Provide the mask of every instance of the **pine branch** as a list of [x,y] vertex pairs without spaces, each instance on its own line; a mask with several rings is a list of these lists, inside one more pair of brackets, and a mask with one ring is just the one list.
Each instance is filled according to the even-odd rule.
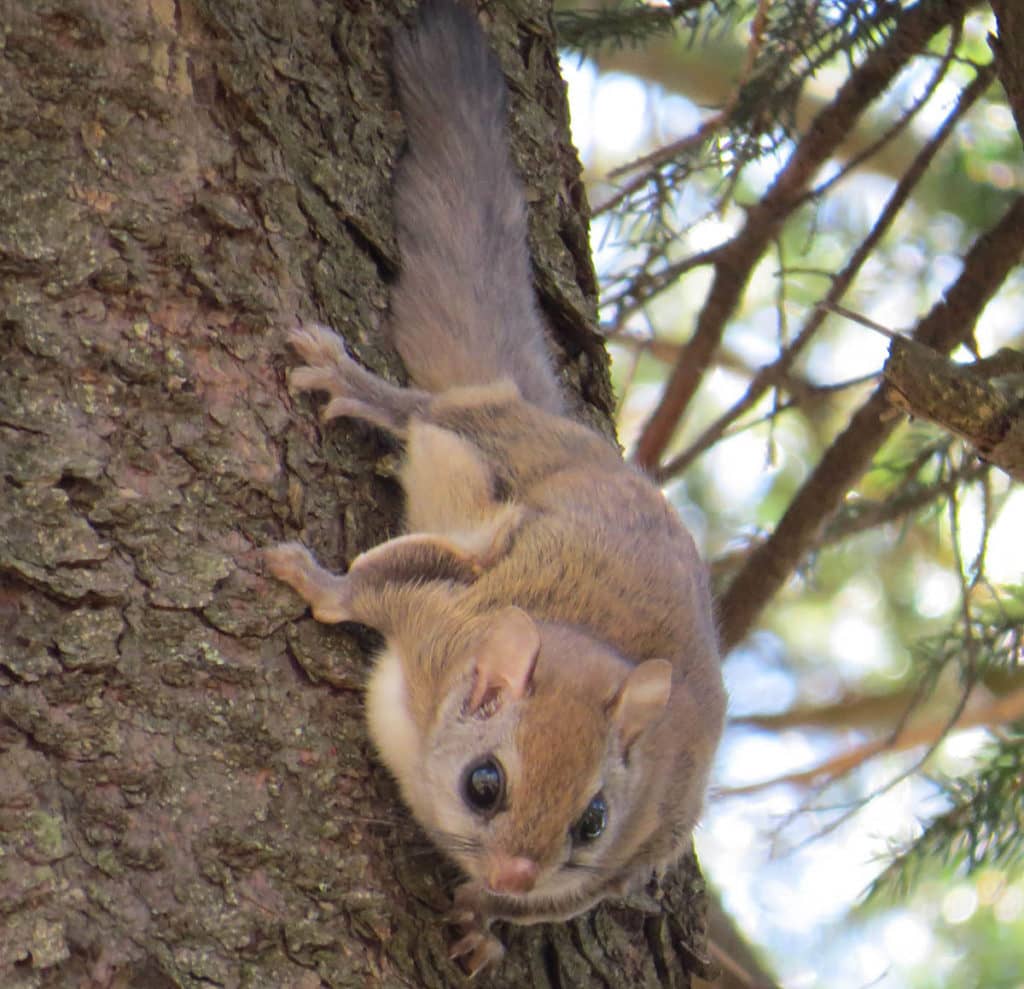
[[[927,169],[957,124],[989,86],[994,71],[991,65],[982,69],[962,94],[957,104],[934,135],[921,149],[911,166],[896,186],[870,232],[853,253],[842,271],[836,274],[822,304],[810,316],[794,340],[771,365],[766,366],[754,379],[742,399],[713,423],[684,451],[655,472],[656,477],[663,481],[682,473],[697,457],[711,446],[737,418],[758,402],[768,389],[777,385],[788,372],[795,360],[823,325],[830,310],[844,295],[910,198]],[[935,82],[941,79],[941,73],[936,73]]]
[[713,281],[693,335],[670,378],[659,405],[644,428],[634,456],[638,465],[654,470],[698,386],[747,285],[754,268],[788,216],[799,203],[819,169],[835,151],[859,117],[938,31],[960,21],[971,4],[968,0],[950,0],[944,4],[921,3],[902,12],[889,38],[866,57],[847,79],[828,108],[817,117],[762,200],[750,208],[742,230],[719,250],[714,267]]
[[[737,114],[745,88],[748,84],[764,40],[764,31],[769,0],[758,0],[756,11],[751,24],[750,37],[743,66],[735,90],[722,109],[703,122],[696,132],[640,157],[612,171],[609,177],[614,178],[635,172],[641,172],[637,178],[621,187],[613,197],[595,210],[595,215],[615,209],[637,191],[656,177],[661,166],[678,160],[690,152],[707,144],[715,133],[729,123],[736,127],[741,121],[748,122],[750,114]],[[758,92],[775,92],[769,81]],[[749,131],[741,128],[745,140],[751,137]]]
[[[868,468],[875,454],[899,423],[881,385],[855,414],[846,429],[833,443],[795,497],[772,535],[753,552],[720,601],[721,636],[726,651],[741,641],[750,630],[765,604],[775,595],[817,541],[827,521],[833,517],[846,494]],[[976,320],[1024,252],[1024,196],[1017,197],[996,225],[976,240],[964,258],[963,270],[944,296],[920,322],[913,339],[944,354],[971,337]]]
[[659,35],[676,33],[680,28],[695,31],[711,18],[726,18],[737,14],[742,5],[732,0],[676,0],[665,7],[655,7],[643,2],[633,2],[625,5],[582,10],[560,9],[555,12],[555,21],[559,44],[583,54],[590,54],[604,46],[612,47],[637,46]]
[[951,807],[930,821],[919,836],[897,854],[868,890],[868,899],[886,894],[905,895],[924,869],[939,862],[965,869],[968,874],[983,865],[997,865],[1009,871],[1020,871],[1024,865],[1024,720],[1006,731],[990,749],[985,764],[978,772],[966,777],[938,781]]
[[[719,109],[702,123],[697,131],[615,170],[613,176],[631,175],[612,196],[594,210],[594,217],[614,209],[625,240],[641,249],[644,258],[605,280],[609,286],[624,286],[618,293],[633,300],[629,309],[619,308],[611,322],[618,328],[636,308],[670,283],[665,273],[681,233],[677,226],[676,204],[681,190],[702,175],[716,186],[704,218],[721,212],[734,196],[746,165],[782,149],[796,130],[795,109],[806,82],[822,64],[838,56],[870,50],[878,44],[895,21],[899,8],[890,3],[858,0],[839,0],[827,10],[815,4],[810,10],[798,3],[757,0],[742,66]],[[898,127],[874,143],[879,150],[895,135]],[[700,218],[690,218],[682,229],[690,229]],[[842,139],[841,147],[848,145],[849,133]]]
[[669,264],[652,274],[638,274],[626,279],[619,279],[625,283],[623,289],[608,292],[602,302],[603,307],[614,307],[618,312],[608,335],[614,335],[623,327],[628,319],[657,295],[673,285],[684,275],[697,268],[713,264],[717,256],[716,248],[690,255],[678,262]]
[[831,784],[877,756],[924,746],[935,746],[952,731],[981,727],[998,728],[1024,720],[1024,687],[1002,697],[995,698],[982,705],[963,711],[952,726],[946,718],[939,718],[904,730],[893,736],[887,735],[847,749],[805,770],[791,772],[743,786],[721,788],[715,792],[725,797],[752,793],[783,784],[806,786],[823,786]]
[[[594,61],[602,74],[622,73],[681,96],[697,107],[716,108],[725,105],[735,89],[735,81],[743,61],[745,47],[729,37],[681,51],[680,43],[671,38],[658,38],[639,49],[628,48],[602,52]],[[884,115],[869,114],[860,118],[855,129],[848,133],[834,156],[837,161],[863,161],[870,153],[869,171],[895,180],[904,173],[919,149],[920,139],[912,128],[898,135],[889,134]],[[948,179],[935,178],[927,180],[916,195],[926,209],[941,208],[962,216],[965,204],[957,197],[951,200]],[[793,134],[802,134],[832,98],[804,85],[794,110]],[[588,184],[596,188],[603,179],[603,175],[587,175]]]
[[841,731],[873,729],[881,730],[900,717],[917,695],[916,688],[904,687],[886,694],[868,694],[857,691],[843,693],[839,698],[827,704],[799,705],[778,713],[735,716],[730,717],[730,726],[752,727],[774,732],[795,729],[802,731],[815,731],[820,730]]
[[885,500],[856,499],[845,503],[832,521],[827,524],[820,545],[830,545],[859,534],[906,519],[947,498],[956,490],[983,477],[990,470],[985,463],[974,462],[956,471],[951,472],[933,484],[909,483]]

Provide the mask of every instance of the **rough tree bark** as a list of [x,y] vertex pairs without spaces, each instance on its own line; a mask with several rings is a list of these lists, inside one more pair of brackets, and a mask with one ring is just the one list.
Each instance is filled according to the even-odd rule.
[[[285,538],[301,538],[335,569],[394,529],[400,513],[393,447],[370,429],[349,423],[318,432],[313,405],[285,393],[283,332],[298,313],[331,323],[375,370],[399,378],[402,370],[378,333],[396,263],[390,213],[390,174],[403,137],[386,70],[392,26],[411,5],[369,0],[135,0],[1,0],[0,5],[0,628],[0,985],[5,987],[434,986],[458,982],[439,920],[453,876],[399,806],[394,785],[369,752],[360,703],[371,633],[318,626],[260,568],[259,549]],[[514,155],[527,180],[538,289],[582,410],[607,426],[609,394],[604,355],[592,334],[595,286],[586,239],[586,214],[546,2],[523,0],[514,11],[491,4],[491,32],[512,82]],[[611,904],[574,923],[508,932],[510,956],[489,985],[687,985],[702,953],[699,878],[691,862],[642,910]]]

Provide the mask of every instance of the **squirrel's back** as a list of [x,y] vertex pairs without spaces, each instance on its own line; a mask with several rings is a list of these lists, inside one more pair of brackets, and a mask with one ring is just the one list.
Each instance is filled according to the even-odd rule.
[[408,133],[408,145],[395,173],[395,209],[402,270],[392,294],[390,328],[393,340],[415,384],[431,392],[511,378],[527,400],[552,412],[562,412],[563,404],[533,292],[528,248],[525,198],[508,151],[505,79],[473,15],[454,0],[424,0],[412,29],[396,34],[394,64],[398,96]]

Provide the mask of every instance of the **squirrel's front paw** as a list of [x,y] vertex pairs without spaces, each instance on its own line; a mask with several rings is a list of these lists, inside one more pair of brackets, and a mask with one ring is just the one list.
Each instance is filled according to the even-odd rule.
[[351,619],[350,602],[350,586],[346,577],[335,575],[319,566],[309,551],[299,543],[291,542],[264,550],[263,556],[269,570],[275,577],[291,586],[310,606],[314,617],[321,622],[336,623]]
[[489,966],[499,963],[506,951],[500,941],[489,931],[490,919],[483,907],[483,893],[478,883],[465,882],[455,892],[452,908],[446,917],[446,921],[457,930],[460,936],[451,946],[449,956],[458,963],[471,978]]

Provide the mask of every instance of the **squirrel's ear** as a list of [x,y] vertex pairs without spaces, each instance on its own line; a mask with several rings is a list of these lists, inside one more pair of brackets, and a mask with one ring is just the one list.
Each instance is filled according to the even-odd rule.
[[609,704],[610,716],[627,751],[635,740],[663,710],[670,696],[672,676],[672,665],[665,659],[652,659],[639,664],[625,678]]
[[530,684],[540,647],[540,636],[536,624],[523,610],[508,606],[493,617],[477,647],[474,664],[475,681],[467,706],[469,711],[476,712],[483,708],[489,708],[503,697],[518,699],[524,696]]

